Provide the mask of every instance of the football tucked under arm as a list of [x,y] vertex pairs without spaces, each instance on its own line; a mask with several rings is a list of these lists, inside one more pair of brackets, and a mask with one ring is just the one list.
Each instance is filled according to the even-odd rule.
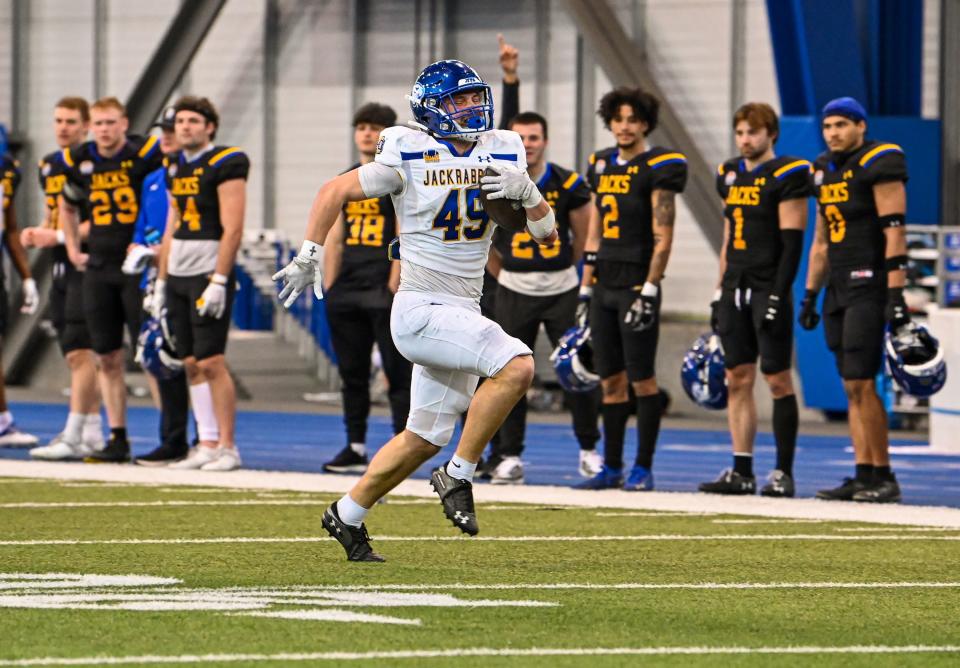
[[[503,198],[493,199],[489,197],[492,191],[481,188],[479,192],[481,205],[492,221],[509,232],[520,232],[526,230],[527,216],[521,200]],[[499,172],[490,167],[485,170],[485,176],[498,176]]]

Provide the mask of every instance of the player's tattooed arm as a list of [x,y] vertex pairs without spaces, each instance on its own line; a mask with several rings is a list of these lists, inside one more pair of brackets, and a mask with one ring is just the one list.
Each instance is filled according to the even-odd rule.
[[887,271],[888,288],[901,288],[905,286],[906,280],[906,270],[892,267],[906,265],[905,259],[907,255],[907,244],[905,223],[906,199],[905,184],[901,181],[891,181],[876,184],[873,188],[875,204],[879,218],[886,217],[892,219],[899,215],[899,224],[892,225],[888,224],[884,226],[885,243],[885,258],[889,260]]
[[810,251],[806,285],[807,290],[819,291],[825,281],[827,273],[829,267],[827,253],[828,248],[826,222],[819,210],[817,215],[814,239]]
[[653,214],[653,226],[654,248],[646,281],[658,286],[664,277],[672,246],[675,219],[676,213],[675,192],[670,190],[657,189],[652,192]]

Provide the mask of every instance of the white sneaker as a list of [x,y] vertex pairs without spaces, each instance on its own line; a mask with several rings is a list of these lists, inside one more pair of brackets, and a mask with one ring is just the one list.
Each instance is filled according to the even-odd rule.
[[235,447],[231,448],[222,447],[218,448],[219,456],[213,461],[207,463],[202,466],[200,470],[207,471],[230,471],[235,470],[241,467],[242,463],[239,453]]
[[491,484],[524,484],[524,474],[522,460],[518,457],[505,457],[497,466],[492,473]]
[[30,450],[29,454],[32,458],[37,459],[50,461],[81,460],[85,457],[93,454],[93,450],[87,443],[72,443],[66,439],[65,434],[61,433],[44,446],[35,447]]
[[601,472],[604,462],[602,455],[596,449],[592,450],[581,450],[579,458],[579,476],[586,478],[593,478]]
[[101,434],[90,438],[84,437],[82,443],[84,448],[86,448],[94,452],[101,452],[106,446],[106,442]]
[[0,447],[10,447],[15,448],[32,447],[37,445],[39,440],[36,436],[20,431],[13,422],[7,428],[0,433]]
[[194,470],[203,468],[206,465],[216,461],[220,455],[220,449],[211,447],[201,446],[192,448],[185,459],[170,464],[168,468],[180,470]]

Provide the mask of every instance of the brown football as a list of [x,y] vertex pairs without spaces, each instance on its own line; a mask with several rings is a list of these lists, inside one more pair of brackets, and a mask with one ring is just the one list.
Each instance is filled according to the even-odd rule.
[[[481,206],[493,222],[511,232],[520,232],[525,230],[527,222],[526,213],[519,200],[501,199],[495,199],[491,200],[487,198],[488,191],[481,189],[480,194]],[[485,175],[497,175],[496,171],[488,167],[485,171]]]

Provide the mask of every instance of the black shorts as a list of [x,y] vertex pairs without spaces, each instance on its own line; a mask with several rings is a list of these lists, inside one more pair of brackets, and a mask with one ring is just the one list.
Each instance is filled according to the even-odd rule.
[[4,281],[1,274],[0,277],[0,337],[5,336],[7,331],[9,314],[9,301],[6,290]]
[[82,306],[93,350],[98,354],[105,354],[121,349],[123,345],[124,326],[126,326],[132,345],[136,343],[140,329],[143,297],[140,288],[141,276],[130,276],[123,274],[118,267],[96,269],[90,267],[83,273],[82,286]]
[[607,288],[598,283],[594,288],[594,294],[590,308],[590,326],[596,369],[601,378],[608,378],[626,370],[629,381],[634,382],[655,377],[655,363],[660,324],[660,310],[662,298],[662,288],[658,296],[656,305],[657,319],[653,327],[645,331],[635,332],[624,323],[624,317],[640,293],[629,288]]
[[210,275],[203,274],[189,277],[168,276],[166,286],[167,321],[171,331],[177,355],[181,360],[190,357],[201,360],[225,353],[231,318],[232,306],[236,289],[233,273],[227,280],[227,299],[225,311],[221,318],[202,316],[198,313],[196,303],[210,282]]
[[823,322],[827,346],[834,354],[837,367],[841,377],[846,380],[873,379],[879,372],[882,364],[885,323],[884,302],[876,296],[848,301],[845,306],[841,306],[835,293],[828,287],[824,305]]
[[533,296],[519,293],[498,284],[495,300],[495,320],[503,328],[506,333],[519,339],[533,349],[542,322],[552,346],[556,346],[561,336],[575,324],[575,314],[578,301],[578,286],[558,295],[542,296]]
[[792,297],[783,302],[777,329],[773,331],[761,327],[767,306],[768,292],[752,292],[749,303],[737,306],[736,292],[724,290],[721,296],[719,307],[719,333],[724,352],[725,368],[730,369],[746,364],[755,364],[759,355],[761,372],[768,375],[783,372],[791,367],[793,335],[793,316]]
[[50,293],[50,317],[58,335],[58,340],[63,356],[75,350],[92,349],[92,344],[83,309],[83,276],[68,262],[56,262],[53,266],[53,277]]

